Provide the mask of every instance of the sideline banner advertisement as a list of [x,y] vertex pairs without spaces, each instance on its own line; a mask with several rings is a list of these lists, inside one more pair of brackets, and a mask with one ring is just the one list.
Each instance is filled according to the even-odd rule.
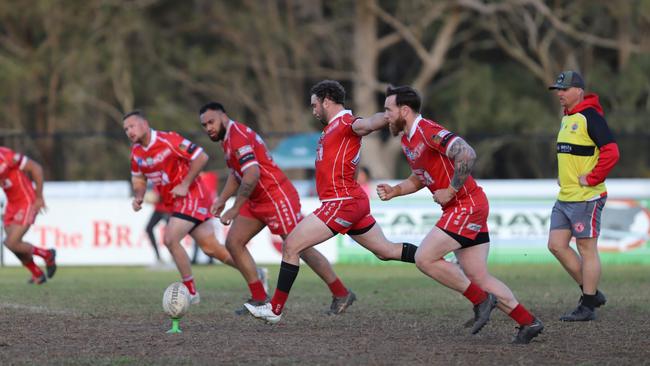
[[[39,247],[57,248],[57,263],[61,265],[149,265],[155,263],[155,255],[145,231],[154,206],[145,204],[142,210],[136,213],[131,208],[131,199],[121,198],[75,199],[54,198],[47,200],[48,208],[46,213],[37,216],[36,223],[31,227],[23,239]],[[249,242],[249,248],[255,260],[261,264],[279,264],[281,260],[281,251],[282,239],[278,236],[273,235],[266,228]],[[154,229],[162,259],[167,262],[172,262],[169,252],[162,243],[164,224],[162,220]],[[331,239],[317,247],[332,263],[336,261],[336,239]],[[223,225],[216,219],[212,219],[215,229],[215,234],[221,243],[225,243],[228,227]],[[5,265],[21,265],[16,256],[3,246]],[[303,203],[303,213],[307,214],[319,204],[317,200],[311,200]],[[193,240],[187,236],[182,243],[190,256],[193,250]],[[36,264],[42,264],[37,257]]]
[[[41,247],[55,247],[58,252],[58,262],[62,265],[148,265],[155,263],[155,256],[144,230],[152,211],[153,205],[147,205],[139,212],[132,212],[130,199],[122,194],[118,197],[108,195],[99,197],[89,194],[82,197],[75,197],[51,195],[47,200],[48,212],[37,217],[37,221],[26,234],[25,240]],[[547,249],[551,209],[555,201],[551,198],[498,197],[490,200],[491,210],[488,223],[491,237],[490,262],[502,263],[556,262]],[[603,211],[599,248],[603,263],[639,263],[650,264],[650,198],[630,199],[609,198]],[[377,199],[371,200],[372,213],[388,239],[394,242],[409,242],[417,245],[436,223],[442,212],[429,196],[422,195],[411,198],[406,197],[384,202]],[[384,263],[348,237],[339,235],[316,247],[332,262],[355,263],[361,262]],[[249,242],[249,250],[259,264],[278,264],[281,259],[282,240],[265,229]],[[317,198],[302,198],[302,213],[306,215],[321,205]],[[168,250],[162,244],[163,221],[155,229],[163,259],[170,262]],[[15,255],[2,246],[5,265],[20,265]],[[215,235],[223,243],[228,229],[214,219]],[[182,244],[192,254],[193,241],[187,237]],[[522,191],[520,185],[512,184],[511,191]]]
[[[490,230],[491,246],[489,260],[496,263],[532,262],[553,262],[557,261],[547,249],[547,244],[551,210],[555,200],[491,200],[490,214],[488,224]],[[621,200],[609,199],[603,211],[599,244],[602,261],[606,263],[650,263],[650,200]],[[389,240],[396,242],[408,242],[418,245],[435,224],[441,215],[440,207],[432,201],[424,198],[415,200],[404,198],[386,202],[371,200],[371,208],[373,215]],[[383,263],[347,236],[341,236],[339,240],[338,261],[343,263],[366,262]]]

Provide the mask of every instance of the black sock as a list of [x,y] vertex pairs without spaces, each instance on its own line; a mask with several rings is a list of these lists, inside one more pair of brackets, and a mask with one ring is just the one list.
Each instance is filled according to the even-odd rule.
[[415,263],[415,254],[418,248],[418,247],[412,244],[408,243],[403,243],[403,246],[401,256],[401,260],[402,262]]
[[597,303],[596,296],[597,295],[591,295],[583,294],[583,298],[582,305],[586,306],[587,307],[591,310],[593,311],[595,308]]
[[278,280],[277,289],[286,293],[289,293],[294,282],[298,274],[300,266],[295,265],[282,261],[281,264]]

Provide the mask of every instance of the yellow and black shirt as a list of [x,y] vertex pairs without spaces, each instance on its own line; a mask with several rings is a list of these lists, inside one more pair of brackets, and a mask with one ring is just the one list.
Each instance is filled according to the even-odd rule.
[[[562,119],[557,141],[558,174],[560,187],[558,201],[575,202],[593,200],[607,195],[606,187],[604,181],[606,177],[618,160],[619,155],[617,145],[604,117],[602,108],[599,103],[598,96],[594,94],[587,94],[583,101],[570,111],[565,111],[565,115]],[[583,175],[587,175],[588,186],[581,186],[578,179]]]

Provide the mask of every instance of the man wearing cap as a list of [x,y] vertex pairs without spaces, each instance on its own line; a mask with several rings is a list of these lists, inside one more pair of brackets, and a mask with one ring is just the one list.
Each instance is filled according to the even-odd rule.
[[[580,287],[582,292],[578,305],[575,309],[563,315],[559,320],[566,321],[588,321],[596,319],[595,309],[606,303],[605,295],[597,289],[601,274],[601,267],[597,244],[600,228],[601,213],[607,197],[607,191],[604,182],[609,173],[619,159],[619,150],[606,121],[597,95],[592,93],[585,95],[583,78],[577,71],[565,71],[560,73],[555,82],[549,89],[555,90],[564,112],[557,141],[558,179],[560,191],[552,212],[548,245],[549,249]],[[572,237],[576,238],[578,252],[569,246]]]

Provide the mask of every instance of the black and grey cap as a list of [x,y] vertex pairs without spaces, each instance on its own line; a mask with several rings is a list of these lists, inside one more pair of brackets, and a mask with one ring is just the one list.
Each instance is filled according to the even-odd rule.
[[578,72],[569,70],[568,71],[564,71],[558,75],[557,79],[553,85],[549,86],[548,90],[561,89],[567,89],[571,87],[575,87],[584,89],[585,85],[582,76]]

